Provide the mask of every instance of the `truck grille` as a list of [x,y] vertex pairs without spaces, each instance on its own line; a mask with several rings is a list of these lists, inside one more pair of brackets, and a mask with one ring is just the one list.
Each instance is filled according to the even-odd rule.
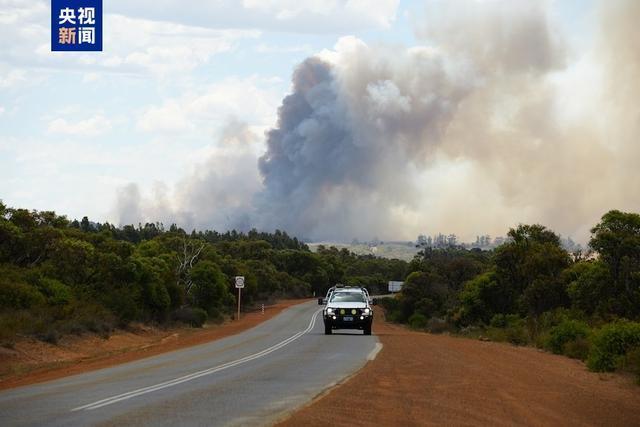
[[361,309],[353,308],[341,308],[336,310],[337,314],[341,316],[356,316],[360,315],[362,311]]

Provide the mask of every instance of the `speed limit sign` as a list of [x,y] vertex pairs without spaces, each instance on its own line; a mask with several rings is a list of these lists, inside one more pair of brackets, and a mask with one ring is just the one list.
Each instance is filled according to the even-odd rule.
[[244,288],[244,276],[236,276],[235,279],[235,287],[238,288]]

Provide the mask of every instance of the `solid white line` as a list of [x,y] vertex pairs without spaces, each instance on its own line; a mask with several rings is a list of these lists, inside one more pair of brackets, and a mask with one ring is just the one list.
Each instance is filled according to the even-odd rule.
[[91,410],[110,405],[125,400],[155,391],[170,387],[227,369],[265,356],[291,343],[299,338],[313,329],[318,314],[322,310],[318,310],[313,315],[307,328],[276,344],[261,351],[227,363],[203,370],[154,385],[134,390],[104,399],[72,409],[71,412],[82,410]]
[[382,350],[384,344],[377,342],[373,350],[371,351],[367,357],[367,360],[370,361],[374,360],[379,352]]

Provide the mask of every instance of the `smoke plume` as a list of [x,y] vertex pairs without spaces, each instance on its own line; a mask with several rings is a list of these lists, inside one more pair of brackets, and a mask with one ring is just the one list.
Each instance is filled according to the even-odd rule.
[[[638,169],[640,126],[640,34],[636,29],[640,8],[636,1],[602,2],[596,14],[600,23],[592,45],[575,52],[551,18],[544,2],[440,2],[426,12],[429,17],[417,30],[422,46],[368,45],[353,37],[342,37],[334,49],[305,60],[293,73],[292,90],[279,107],[277,125],[266,134],[266,151],[258,160],[259,175],[247,181],[224,171],[186,178],[184,205],[201,217],[197,223],[215,227],[237,225],[272,230],[276,227],[305,238],[346,240],[355,237],[412,238],[420,232],[456,232],[465,239],[480,233],[500,234],[519,222],[540,222],[566,235],[585,240],[590,228],[607,209],[640,210],[640,201],[635,194],[640,180]],[[221,212],[218,200],[230,200],[225,188],[250,182]],[[140,210],[139,204],[123,199],[123,206]],[[237,207],[249,214],[239,217]]]

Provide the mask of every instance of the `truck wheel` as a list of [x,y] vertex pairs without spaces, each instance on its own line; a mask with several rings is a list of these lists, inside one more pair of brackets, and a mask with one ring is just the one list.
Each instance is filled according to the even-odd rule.
[[325,335],[330,335],[332,334],[332,330],[331,325],[329,325],[325,324]]
[[371,335],[372,330],[372,326],[370,325],[364,327],[364,335]]

